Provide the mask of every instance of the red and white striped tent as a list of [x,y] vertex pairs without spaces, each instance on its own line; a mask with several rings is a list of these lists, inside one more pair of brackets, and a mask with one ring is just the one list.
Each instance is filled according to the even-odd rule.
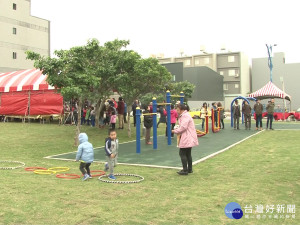
[[265,85],[265,86],[254,92],[250,94],[249,93],[249,97],[252,97],[258,99],[276,98],[280,98],[289,100],[290,102],[291,100],[291,96],[287,94],[280,89],[274,84],[270,81]]
[[46,81],[47,75],[43,75],[41,70],[34,69],[27,69],[29,70],[14,71],[0,74],[0,115],[18,115],[22,116],[35,115],[46,115],[61,114],[63,107],[63,98],[60,94],[56,93],[55,88],[49,85]]

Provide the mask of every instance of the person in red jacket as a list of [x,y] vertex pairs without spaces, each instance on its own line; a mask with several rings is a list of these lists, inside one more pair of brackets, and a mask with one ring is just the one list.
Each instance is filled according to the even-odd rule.
[[115,99],[116,98],[112,98],[112,100],[114,108],[116,108],[117,110],[118,105]]
[[[177,121],[178,115],[178,114],[175,108],[174,109],[174,105],[171,105],[171,112],[170,110],[171,118],[171,130],[174,130],[175,125]],[[167,112],[165,109],[164,114],[166,116],[167,116]],[[174,133],[171,133],[171,137],[174,137]],[[166,137],[167,135],[167,126],[166,128]]]
[[119,97],[119,99],[117,107],[118,116],[119,124],[119,129],[123,129],[124,127],[124,115],[125,105],[122,97]]

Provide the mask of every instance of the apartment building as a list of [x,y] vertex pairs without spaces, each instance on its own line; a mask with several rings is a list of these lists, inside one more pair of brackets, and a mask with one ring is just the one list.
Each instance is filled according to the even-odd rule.
[[50,21],[32,16],[31,15],[31,0],[0,0],[0,65],[0,73],[25,69],[33,68],[33,61],[29,60],[26,60],[26,56],[25,51],[30,50],[39,53],[44,56],[50,56]]
[[224,95],[225,101],[225,108],[228,110],[231,103],[233,99],[239,96],[247,96],[250,92],[250,85],[251,87],[250,78],[250,72],[248,60],[247,56],[240,52],[231,52],[227,53],[221,53],[217,54],[217,72],[224,77],[223,84]]
[[[248,59],[246,55],[240,52],[225,52],[223,53],[208,53],[190,56],[177,57],[173,58],[158,58],[159,62],[162,64],[176,63],[181,62],[184,68],[188,68],[207,67],[216,72],[223,77],[224,104],[226,110],[230,110],[230,105],[232,101],[235,97],[242,96],[247,96],[250,92],[250,71],[249,66]],[[214,88],[211,83],[205,84]],[[200,82],[206,83],[205,79]],[[188,74],[185,75],[188,77]]]

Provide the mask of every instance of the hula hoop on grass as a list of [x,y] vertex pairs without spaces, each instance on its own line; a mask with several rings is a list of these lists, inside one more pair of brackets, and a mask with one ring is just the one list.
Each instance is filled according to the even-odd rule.
[[71,169],[67,167],[52,167],[54,168],[49,168],[48,170],[56,172],[54,173],[60,172],[65,172]]
[[41,167],[26,167],[25,170],[28,171],[42,170],[47,170],[47,168]]
[[47,170],[35,170],[33,171],[35,174],[48,175],[55,174],[56,172],[55,171]]
[[70,179],[75,179],[80,178],[80,175],[74,174],[57,174],[56,176],[57,178]]
[[139,180],[129,181],[125,181],[109,180],[105,180],[101,178],[108,177],[107,175],[103,175],[98,178],[100,181],[108,183],[114,183],[125,184],[134,183],[138,183],[144,180],[144,177],[140,176],[141,175],[131,174],[114,174],[114,176],[130,176],[139,178]]
[[25,163],[18,161],[8,161],[4,160],[6,161],[0,161],[0,163],[14,163],[21,164],[21,165],[14,167],[0,167],[0,169],[4,170],[17,169],[22,167],[25,166]]
[[[97,177],[102,176],[106,174],[106,172],[101,170],[94,170],[90,171],[92,178],[93,177]],[[100,172],[99,174],[91,174],[94,173],[95,172]]]

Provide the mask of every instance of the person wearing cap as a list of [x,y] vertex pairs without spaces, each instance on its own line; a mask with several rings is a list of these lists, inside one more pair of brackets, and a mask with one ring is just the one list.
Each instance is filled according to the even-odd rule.
[[256,116],[256,130],[258,130],[259,129],[258,126],[259,124],[260,128],[261,131],[262,129],[262,117],[263,107],[261,103],[260,104],[260,99],[257,99],[256,102],[255,106],[254,104],[254,109]]

